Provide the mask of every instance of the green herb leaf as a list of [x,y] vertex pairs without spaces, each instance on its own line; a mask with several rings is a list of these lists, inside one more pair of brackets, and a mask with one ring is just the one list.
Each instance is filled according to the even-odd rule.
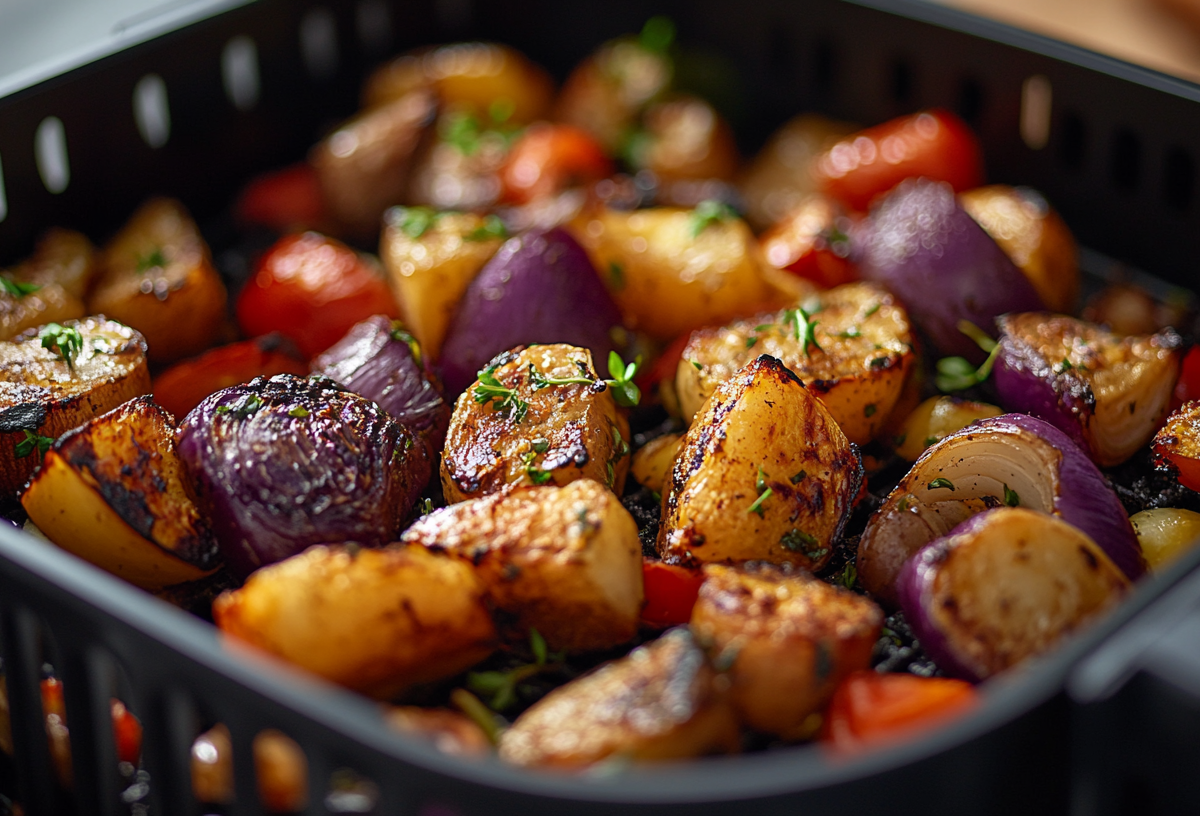
[[303,418],[309,416],[310,412],[302,406],[293,406],[288,412],[288,416],[295,418]]
[[1003,485],[1004,489],[1004,502],[1007,507],[1018,507],[1020,504],[1019,496],[1016,491],[1011,490],[1006,483]]
[[435,223],[442,215],[429,207],[421,206],[404,207],[398,206],[391,209],[388,215],[390,223],[399,229],[410,238],[416,240],[421,238]]
[[507,122],[512,116],[516,109],[515,101],[508,97],[500,97],[493,100],[488,107],[488,114],[493,123],[501,125]]
[[610,261],[608,267],[609,275],[611,286],[614,290],[619,291],[623,289],[625,285],[624,273],[624,269],[622,265],[615,261]]
[[807,475],[807,471],[802,469],[788,479],[792,484],[796,484],[803,480]]
[[861,331],[858,326],[852,325],[845,330],[839,333],[837,336],[844,339],[854,339],[862,336]]
[[759,514],[760,518],[764,517],[765,511],[764,504],[773,494],[773,489],[767,486],[766,481],[766,475],[760,467],[756,476],[756,488],[759,492],[758,497],[748,509],[747,513],[754,513]]
[[450,702],[472,721],[479,726],[493,745],[497,744],[504,729],[499,717],[490,710],[474,695],[462,688],[455,688],[450,695]]
[[924,439],[923,443],[924,447],[928,447],[932,445],[937,443],[940,439],[936,436],[929,436]]
[[544,438],[537,438],[532,441],[532,448],[537,453],[545,453],[549,448],[549,441]]
[[55,441],[53,437],[43,436],[27,428],[21,428],[24,438],[15,445],[15,458],[24,458],[38,450],[39,460]]
[[863,313],[865,317],[869,317],[873,315],[878,312],[881,307],[881,302],[876,302]]
[[752,348],[757,343],[759,338],[756,336],[750,336],[745,341],[745,347],[748,349]]
[[433,512],[434,508],[433,504],[432,499],[426,497],[423,501],[423,514],[428,514]]
[[665,54],[674,41],[676,29],[674,23],[669,17],[662,15],[657,15],[648,19],[644,25],[639,36],[639,44],[646,50],[661,54]]
[[482,138],[484,131],[478,119],[470,112],[455,112],[447,115],[443,120],[439,129],[439,134],[443,142],[451,145],[458,149],[463,155],[470,156],[478,152],[482,144]]
[[498,366],[492,366],[478,373],[478,383],[473,390],[473,398],[479,404],[483,405],[490,404],[493,411],[506,412],[512,421],[518,423],[523,419],[529,407],[527,402],[519,398],[515,389],[506,387],[494,374]]
[[810,347],[814,347],[818,350],[822,350],[815,336],[815,329],[819,322],[811,319],[813,313],[802,307],[785,311],[785,316],[783,322],[784,327],[793,331],[795,340],[801,344],[803,353],[806,357],[810,356]]
[[984,352],[991,353],[997,344],[995,340],[991,337],[982,329],[973,323],[964,319],[960,319],[957,324],[958,330],[968,337],[978,345]]
[[954,492],[955,488],[951,481],[945,478],[940,477],[931,481],[928,485],[930,489],[948,489]]
[[73,370],[74,364],[83,347],[83,338],[80,332],[75,327],[65,327],[57,323],[49,323],[41,328],[38,335],[41,340],[41,347],[53,350],[67,364],[68,368]]
[[691,237],[696,238],[706,229],[713,224],[737,218],[737,212],[727,204],[718,200],[710,199],[699,202],[693,210],[690,216],[689,226]]
[[994,344],[983,364],[977,369],[973,368],[969,362],[961,357],[950,357],[939,359],[936,365],[937,373],[935,383],[939,390],[945,392],[960,391],[982,383],[989,377],[1000,348],[999,344]]
[[148,253],[138,259],[136,269],[138,273],[145,273],[152,269],[157,268],[162,269],[167,265],[168,261],[165,255],[162,247],[156,247]]
[[853,589],[857,579],[857,570],[854,561],[848,561],[845,566],[839,580],[842,586],[848,589]]
[[873,403],[869,403],[864,408],[864,416],[869,418],[873,416],[877,410],[877,406]]
[[889,357],[878,357],[872,359],[868,365],[872,368],[878,368],[885,367],[889,361]]
[[813,536],[797,529],[793,529],[781,536],[780,545],[791,552],[800,552],[810,559],[814,561],[824,556],[829,552],[828,548],[820,547],[817,539]]
[[765,482],[766,474],[760,466],[757,472],[755,487],[758,492],[761,493],[767,488],[766,480]]
[[702,364],[695,360],[688,361],[698,370],[702,370],[703,368]]
[[216,414],[229,414],[239,419],[246,419],[262,408],[264,403],[257,394],[251,393],[244,395],[234,403],[222,405],[216,408]]
[[15,298],[21,298],[39,290],[42,286],[35,284],[14,281],[6,276],[0,275],[0,288],[2,288],[4,293]]
[[478,242],[496,239],[506,239],[509,234],[504,222],[497,216],[489,213],[485,218],[483,224],[464,236],[465,241]]
[[545,666],[547,659],[547,645],[544,637],[540,634],[536,628],[530,628],[530,646],[536,662],[537,666]]

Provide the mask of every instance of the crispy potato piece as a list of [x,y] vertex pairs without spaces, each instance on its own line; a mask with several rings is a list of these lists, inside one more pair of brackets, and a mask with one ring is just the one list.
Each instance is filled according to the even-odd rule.
[[352,545],[318,545],[298,555],[254,572],[241,589],[221,594],[213,605],[214,620],[222,631],[333,682],[382,700],[393,697],[411,686],[451,676],[485,658],[494,648],[496,632],[483,598],[484,590],[468,565],[461,561],[433,554],[419,546],[361,549]]
[[646,147],[634,158],[638,164],[655,173],[662,182],[692,179],[713,179],[732,180],[740,161],[731,128],[714,108],[703,99],[688,95],[677,95],[673,99],[648,106],[644,116]]
[[854,670],[867,669],[882,626],[883,612],[869,599],[833,586],[806,573],[758,564],[737,568],[709,564],[704,568],[705,578],[690,623],[696,638],[718,656],[732,656],[731,677],[733,703],[745,723],[756,729],[790,740],[812,736],[819,718],[813,717],[825,704],[841,679]]
[[819,398],[850,440],[859,445],[869,442],[881,429],[902,392],[905,381],[915,364],[912,330],[904,309],[883,289],[871,283],[855,283],[836,287],[808,300],[805,307],[815,325],[809,338],[805,334],[807,319],[791,310],[741,320],[724,327],[694,331],[683,353],[676,375],[676,388],[684,418],[690,420],[717,387],[760,353],[777,357]]
[[863,471],[857,451],[819,400],[778,360],[763,354],[717,388],[689,430],[672,469],[657,544],[661,557],[670,563],[767,561],[792,564],[816,571],[828,561],[862,481]]
[[753,228],[760,231],[778,222],[798,207],[819,188],[809,168],[815,158],[821,155],[844,137],[858,130],[858,126],[812,114],[801,114],[780,127],[746,170],[739,185],[746,208],[746,218]]
[[902,425],[899,436],[894,439],[896,453],[910,462],[915,462],[926,449],[947,436],[979,419],[1000,415],[1004,412],[994,405],[966,400],[957,397],[943,395],[931,397],[920,403],[909,415]]
[[611,756],[644,761],[667,760],[735,750],[739,743],[737,721],[729,702],[724,680],[715,672],[687,629],[681,627],[584,677],[556,689],[525,712],[500,738],[499,757],[516,765],[573,768],[589,765]]
[[527,642],[530,628],[536,628],[551,648],[580,651],[613,647],[634,637],[642,604],[642,553],[636,523],[612,492],[591,479],[581,479],[563,487],[521,487],[443,508],[420,519],[403,534],[402,541],[448,552],[473,564],[493,607],[511,616],[511,627],[504,633],[517,642]]
[[633,454],[631,472],[637,482],[647,488],[661,493],[672,469],[676,457],[683,443],[683,434],[667,434],[649,442]]
[[405,324],[430,358],[437,359],[451,320],[465,290],[483,266],[503,243],[503,238],[487,232],[485,218],[475,214],[445,213],[431,219],[423,230],[414,219],[423,219],[428,212],[395,207],[385,215],[385,226],[381,239],[380,255]]
[[217,547],[207,524],[186,491],[181,464],[174,449],[174,424],[170,415],[147,396],[138,397],[62,436],[47,453],[44,463],[21,498],[32,522],[53,542],[64,549],[136,585],[152,591],[204,577],[219,567]]
[[422,87],[367,112],[344,124],[311,150],[309,160],[315,171],[329,213],[353,236],[374,236],[379,228],[379,219],[387,207],[401,202],[417,150],[436,114],[437,101],[430,89]]
[[460,713],[446,708],[428,708],[417,706],[384,706],[384,722],[395,730],[427,740],[443,753],[459,756],[481,757],[490,753],[491,747],[487,734],[472,720]]
[[664,342],[703,326],[717,324],[767,308],[776,308],[795,298],[795,292],[786,293],[773,282],[779,275],[772,276],[749,227],[738,218],[718,219],[705,225],[692,209],[669,208],[623,211],[600,208],[582,215],[567,226],[585,249],[609,286],[611,294],[630,326]]
[[223,283],[211,263],[209,251],[196,226],[182,205],[170,199],[152,199],[139,208],[102,252],[101,272],[87,304],[92,314],[104,314],[140,331],[146,337],[150,358],[159,364],[196,354],[213,345],[225,322],[227,293]]
[[91,317],[80,321],[68,321],[66,327],[78,330],[82,337],[82,347],[69,366],[53,348],[43,348],[37,330],[29,330],[11,341],[0,342],[0,491],[11,495],[19,491],[37,466],[39,458],[34,452],[19,456],[16,446],[29,443],[29,433],[52,439],[135,397],[149,392],[151,384],[146,357],[146,341],[137,331],[113,321]]
[[98,269],[98,260],[95,248],[86,236],[76,231],[59,228],[51,228],[40,238],[33,254],[12,270],[15,280],[42,286],[58,285],[69,296],[78,300],[84,299]]
[[41,285],[34,291],[24,295],[0,294],[0,340],[10,340],[24,331],[52,322],[60,323],[81,318],[86,315],[84,304],[77,298],[70,295],[58,284]]
[[[608,390],[594,385],[598,378],[589,350],[563,344],[551,344],[516,349],[493,360],[493,376],[514,394],[507,403],[500,396],[482,401],[478,381],[458,398],[451,420],[442,457],[441,478],[445,499],[451,503],[494,493],[509,484],[554,483],[561,486],[582,478],[597,480],[621,494],[629,464],[629,423]],[[545,378],[586,378],[594,384],[576,383],[538,387],[532,380],[532,369]]]

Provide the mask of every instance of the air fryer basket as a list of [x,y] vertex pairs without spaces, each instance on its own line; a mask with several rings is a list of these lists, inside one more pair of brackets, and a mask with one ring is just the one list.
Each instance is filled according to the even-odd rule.
[[[915,0],[726,2],[552,2],[262,0],[252,4],[196,2],[214,15],[0,99],[0,259],[16,258],[49,224],[64,224],[103,238],[149,193],[173,194],[186,202],[219,248],[229,199],[249,174],[299,159],[324,128],[353,109],[361,76],[384,52],[473,36],[512,43],[561,75],[601,40],[636,29],[654,12],[673,16],[682,40],[716,50],[737,68],[745,101],[739,137],[751,149],[775,126],[802,109],[869,123],[926,106],[958,110],[981,134],[991,180],[1033,185],[1048,195],[1084,245],[1183,286],[1200,263],[1195,171],[1200,149],[1200,87],[1046,39]],[[654,813],[1017,812],[1086,812],[1103,787],[1078,774],[1071,789],[1071,704],[1062,687],[1072,667],[1193,571],[1200,551],[1144,585],[1111,617],[1051,656],[996,683],[977,713],[936,734],[852,761],[834,762],[814,746],[577,778],[519,772],[494,762],[461,762],[387,730],[369,702],[223,644],[211,627],[27,535],[0,526],[0,619],[16,755],[16,793],[28,813],[126,813],[110,734],[108,699],[120,695],[146,724],[143,755],[150,789],[135,807],[173,816],[200,812],[191,795],[188,752],[200,721],[223,721],[233,733],[237,799],[227,813],[258,813],[250,743],[262,728],[279,728],[303,745],[309,762],[310,813],[325,813],[332,771],[348,767],[375,783],[375,812],[427,816],[636,812]],[[74,797],[65,801],[53,784],[37,686],[43,661],[52,661],[64,683],[74,759]],[[167,105],[139,126],[132,99],[148,75]]]

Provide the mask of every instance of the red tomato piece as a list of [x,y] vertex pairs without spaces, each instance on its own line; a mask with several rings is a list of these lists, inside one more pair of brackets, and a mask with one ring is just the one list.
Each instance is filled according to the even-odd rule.
[[316,172],[308,163],[302,162],[280,170],[262,174],[251,181],[240,193],[235,209],[238,219],[244,223],[266,226],[281,232],[316,227],[325,221],[325,209]]
[[1192,346],[1183,358],[1180,374],[1174,390],[1174,398],[1180,404],[1200,399],[1200,346]]
[[852,225],[835,202],[823,196],[814,196],[763,234],[761,244],[768,262],[773,266],[790,272],[826,289],[855,281],[860,277],[848,257],[850,251],[849,234]]
[[701,571],[650,560],[643,560],[643,572],[645,603],[641,615],[641,624],[655,628],[665,628],[686,623],[690,620],[704,576]]
[[969,682],[948,678],[926,678],[908,674],[882,674],[869,670],[853,672],[844,679],[834,692],[826,714],[822,737],[838,751],[852,751],[886,744],[908,738],[919,732],[941,724],[970,710],[978,703],[978,693]]
[[114,737],[118,760],[135,766],[139,763],[142,738],[142,726],[140,722],[125,706],[121,701],[114,698],[110,700]]
[[278,332],[292,340],[306,357],[314,356],[342,338],[355,323],[377,314],[398,318],[398,309],[382,274],[350,247],[318,233],[307,232],[284,237],[274,244],[259,261],[256,273],[243,288],[236,305],[237,321],[243,333],[252,337]]
[[1180,484],[1200,493],[1200,400],[1192,400],[1173,411],[1156,434],[1151,445],[1157,464],[1175,471]]
[[571,125],[541,123],[530,127],[513,145],[500,172],[502,187],[502,200],[518,204],[523,204],[552,195],[575,183],[596,181],[608,177],[613,171],[613,165],[601,145],[587,132]]
[[250,381],[256,377],[285,373],[304,375],[308,374],[308,366],[291,343],[277,332],[261,337],[212,349],[199,357],[173,366],[157,377],[153,387],[154,401],[181,420],[207,396],[225,388]]
[[983,184],[982,157],[979,143],[975,135],[961,119],[945,110],[932,110],[898,118],[850,135],[836,144],[814,162],[813,170],[823,191],[853,210],[865,211],[876,197],[889,191],[906,178],[921,177],[947,182],[958,192]]

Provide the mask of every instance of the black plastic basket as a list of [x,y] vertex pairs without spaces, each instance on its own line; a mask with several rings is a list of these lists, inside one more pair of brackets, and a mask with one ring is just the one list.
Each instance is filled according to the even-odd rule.
[[[217,13],[0,99],[0,163],[3,187],[0,258],[16,258],[50,223],[71,226],[102,239],[151,192],[179,196],[216,232],[231,196],[250,173],[297,160],[329,124],[353,110],[362,73],[385,51],[473,36],[512,43],[561,75],[600,41],[639,27],[651,13],[668,13],[677,21],[682,39],[722,53],[741,79],[745,102],[739,134],[749,148],[790,115],[807,108],[866,123],[922,107],[946,106],[962,113],[981,134],[991,180],[1032,185],[1044,191],[1086,246],[1186,287],[1200,262],[1196,170],[1200,149],[1200,87],[972,16],[919,2],[574,2],[328,2],[264,0],[246,5],[209,3]],[[227,813],[259,813],[250,745],[261,728],[279,728],[303,745],[309,764],[310,813],[328,813],[331,772],[349,767],[375,785],[374,812],[390,814],[734,813],[947,812],[1090,812],[1109,789],[1087,773],[1096,745],[1072,741],[1071,703],[1063,688],[1069,672],[1115,631],[1159,600],[1200,562],[1200,551],[1141,586],[1114,615],[1051,656],[995,682],[978,712],[935,734],[852,761],[836,762],[814,746],[578,778],[525,773],[488,761],[459,761],[386,729],[372,703],[223,644],[211,627],[41,542],[0,526],[0,613],[16,755],[16,792],[29,813],[127,813],[110,733],[108,699],[120,695],[145,723],[144,760],[149,788],[133,807],[173,816],[201,812],[191,796],[188,751],[201,722],[222,721],[233,733],[237,798]],[[54,785],[42,722],[38,682],[43,662],[53,663],[64,682],[74,761],[74,795],[68,799]],[[169,133],[136,118],[134,98],[147,76],[169,112]]]

